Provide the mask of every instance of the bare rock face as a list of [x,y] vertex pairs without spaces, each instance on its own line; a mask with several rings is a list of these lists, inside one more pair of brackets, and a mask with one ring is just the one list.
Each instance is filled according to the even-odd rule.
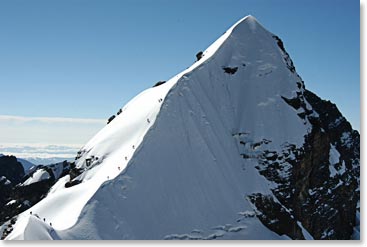
[[[316,239],[349,239],[352,233],[355,222],[356,207],[359,200],[359,164],[360,150],[359,133],[353,130],[351,126],[339,111],[335,105],[328,101],[322,100],[311,92],[306,90],[305,95],[307,100],[319,114],[319,118],[309,119],[313,126],[313,131],[306,138],[303,159],[300,160],[300,166],[309,171],[304,179],[307,181],[303,186],[296,186],[297,192],[294,203],[297,215],[301,218],[303,223]],[[302,180],[301,175],[295,177]]]
[[[303,81],[300,81],[297,97],[289,99],[283,97],[284,101],[291,107],[299,111],[298,116],[306,123],[307,121],[312,124],[312,131],[305,137],[305,143],[302,147],[297,149],[291,144],[285,146],[281,152],[266,150],[259,158],[258,170],[265,178],[277,184],[272,191],[281,204],[293,216],[287,218],[284,210],[279,203],[269,200],[263,195],[253,195],[249,196],[250,201],[255,205],[264,224],[279,234],[285,234],[295,239],[302,239],[293,217],[297,218],[313,237],[315,239],[350,239],[355,225],[355,217],[360,194],[359,189],[360,165],[360,137],[358,132],[352,129],[351,125],[342,115],[333,103],[321,99],[313,93],[305,89]],[[313,110],[308,110],[305,100],[311,105]],[[282,44],[277,36],[277,42]],[[288,225],[288,229],[283,227]]]

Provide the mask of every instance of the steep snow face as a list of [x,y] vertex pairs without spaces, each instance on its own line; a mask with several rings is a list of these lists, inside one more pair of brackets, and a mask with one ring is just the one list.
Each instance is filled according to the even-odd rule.
[[[298,76],[287,68],[284,61],[284,55],[271,34],[258,24],[254,18],[248,17],[233,28],[217,51],[194,69],[183,74],[165,98],[157,119],[123,173],[113,180],[106,183],[99,189],[86,206],[78,223],[69,230],[58,233],[65,238],[69,238],[136,239],[201,239],[214,238],[271,239],[280,237],[263,226],[256,217],[241,217],[241,212],[254,210],[246,199],[247,195],[256,192],[271,194],[268,185],[255,168],[257,164],[256,159],[242,159],[243,146],[239,144],[239,139],[246,138],[247,143],[253,144],[269,140],[255,149],[255,144],[248,151],[254,154],[265,147],[271,150],[279,150],[284,143],[290,142],[301,146],[310,125],[297,116],[296,111],[284,102],[282,97],[291,98],[296,96]],[[128,152],[121,150],[119,160],[122,154]],[[204,57],[208,56],[208,52],[204,52]]]
[[[8,235],[7,239],[24,239],[24,229],[27,224],[30,211],[37,212],[54,223],[53,227],[59,230],[63,230],[68,228],[75,224],[83,207],[104,181],[117,177],[127,165],[149,128],[151,128],[160,109],[163,101],[169,91],[183,75],[191,71],[207,60],[221,45],[226,39],[235,25],[234,25],[205,51],[206,55],[199,61],[195,63],[189,68],[172,78],[161,86],[148,89],[138,95],[122,108],[122,112],[109,124],[98,133],[82,148],[78,154],[77,167],[83,169],[83,174],[77,178],[83,181],[81,184],[70,188],[65,188],[65,183],[69,181],[70,177],[68,176],[62,178],[51,188],[49,196],[30,209],[19,215],[13,231]],[[90,167],[86,164],[86,160],[93,157]],[[63,205],[59,204],[63,201]]]
[[[36,212],[51,222],[59,237],[66,239],[177,239],[271,239],[284,238],[264,227],[255,215],[253,206],[246,199],[247,195],[258,192],[271,195],[270,185],[254,168],[259,164],[255,156],[262,150],[281,150],[283,144],[292,143],[299,147],[304,143],[304,135],[312,128],[307,120],[303,120],[297,115],[298,111],[288,105],[282,97],[294,98],[300,89],[297,85],[301,78],[288,67],[286,55],[270,32],[266,31],[253,17],[249,16],[238,22],[203,53],[203,58],[164,84],[144,91],[122,108],[122,112],[83,147],[76,165],[84,171],[78,178],[83,183],[69,188],[63,186],[69,177],[62,178],[51,190],[50,195],[33,207],[19,216],[13,231],[6,239],[27,239],[25,232],[30,227],[29,211]],[[243,159],[243,155],[247,155],[249,159]]]
[[24,232],[24,238],[28,240],[58,240],[59,238],[53,228],[45,222],[40,219],[39,216],[32,216],[27,220],[29,220]]

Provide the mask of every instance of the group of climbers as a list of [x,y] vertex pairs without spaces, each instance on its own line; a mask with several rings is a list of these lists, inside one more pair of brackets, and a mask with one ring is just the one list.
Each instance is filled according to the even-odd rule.
[[[30,215],[33,215],[39,219],[40,219],[39,215],[37,214],[32,214],[32,211],[30,211]],[[43,218],[43,221],[46,222],[46,218]],[[50,222],[49,223],[49,224],[52,228],[52,223]]]

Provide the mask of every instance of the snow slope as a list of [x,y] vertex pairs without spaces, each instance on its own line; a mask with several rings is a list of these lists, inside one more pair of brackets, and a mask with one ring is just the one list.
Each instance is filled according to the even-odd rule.
[[21,184],[24,186],[29,185],[33,183],[40,182],[38,181],[46,180],[50,178],[50,174],[45,170],[40,169],[33,173],[33,175],[27,179],[24,183]]
[[[122,108],[122,112],[83,147],[76,165],[85,171],[78,177],[83,182],[67,189],[63,186],[69,179],[68,175],[55,184],[48,196],[26,212],[20,214],[12,232],[6,239],[30,239],[28,232],[39,225],[30,214],[30,210],[52,223],[53,233],[46,229],[39,232],[36,238],[44,239],[56,237],[63,239],[280,239],[288,238],[276,234],[264,226],[255,215],[253,206],[247,201],[246,196],[256,192],[271,195],[271,184],[261,176],[255,168],[258,163],[256,159],[242,159],[241,154],[255,155],[260,149],[281,150],[282,145],[289,142],[301,147],[311,125],[297,116],[297,111],[285,103],[282,97],[291,98],[297,94],[299,77],[287,68],[284,54],[271,33],[266,30],[251,16],[247,16],[234,25],[205,51],[203,57],[189,68],[160,86],[148,89],[137,96]],[[235,73],[225,73],[225,68],[235,69]],[[91,164],[87,165],[86,159],[91,159]]]
[[22,184],[19,185],[24,186],[25,186],[45,180],[51,179],[58,180],[61,176],[63,173],[65,168],[64,166],[68,167],[69,166],[66,162],[65,166],[63,161],[59,163],[53,164],[46,166],[33,166],[32,169],[28,170],[28,172],[29,178],[25,180]]

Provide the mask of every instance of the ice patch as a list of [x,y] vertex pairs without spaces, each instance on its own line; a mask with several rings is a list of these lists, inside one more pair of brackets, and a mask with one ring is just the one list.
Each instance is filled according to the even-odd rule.
[[12,200],[10,201],[5,205],[8,206],[17,202],[16,200]]
[[330,177],[335,177],[338,173],[338,172],[335,167],[335,165],[339,163],[340,154],[337,150],[334,145],[330,144],[329,157],[329,167]]

